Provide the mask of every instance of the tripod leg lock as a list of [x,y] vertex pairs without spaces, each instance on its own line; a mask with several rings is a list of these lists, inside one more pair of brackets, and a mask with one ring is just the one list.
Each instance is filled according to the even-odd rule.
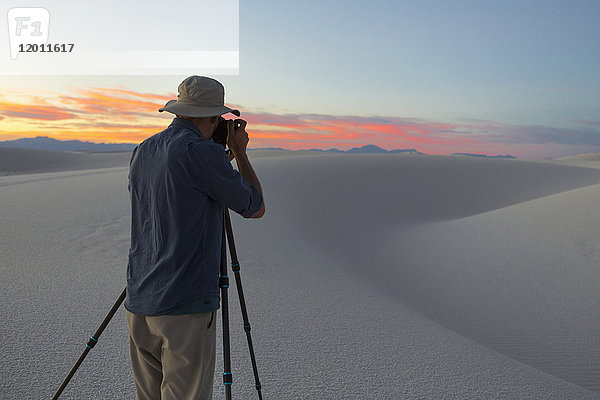
[[251,327],[249,323],[246,325],[244,325],[244,331],[247,333],[251,331]]
[[240,267],[239,263],[232,263],[231,265],[233,272],[238,272],[240,271]]
[[227,276],[222,276],[220,277],[219,286],[222,288],[228,288],[229,286],[229,277]]
[[98,340],[96,339],[92,336],[88,342],[87,341],[86,347],[90,349],[94,348]]
[[224,385],[232,385],[232,373],[230,372],[225,372],[223,376],[223,381]]

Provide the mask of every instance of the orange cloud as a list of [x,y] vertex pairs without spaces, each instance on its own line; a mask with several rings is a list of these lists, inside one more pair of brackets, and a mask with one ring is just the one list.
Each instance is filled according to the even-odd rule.
[[106,142],[117,142],[121,141],[138,142],[155,133],[159,132],[165,128],[165,118],[156,111],[173,95],[164,95],[148,93],[139,93],[129,90],[106,88],[79,89],[75,95],[60,95],[52,97],[27,96],[19,103],[6,101],[0,97],[0,112],[2,116],[0,140],[17,137],[39,136],[41,134],[59,139],[75,139]]
[[[130,119],[137,115],[142,115],[156,112],[169,98],[166,96],[154,95],[143,93],[135,95],[134,92],[115,89],[97,89],[87,89],[79,91],[80,96],[62,96],[60,100],[63,104],[68,104],[76,108],[85,113],[104,115],[108,115]],[[149,102],[148,98],[158,100]]]
[[78,118],[77,115],[68,110],[59,107],[51,106],[37,105],[17,103],[4,101],[0,101],[0,114],[4,115],[3,120],[5,117],[18,118],[38,119],[43,120],[56,120],[73,119]]

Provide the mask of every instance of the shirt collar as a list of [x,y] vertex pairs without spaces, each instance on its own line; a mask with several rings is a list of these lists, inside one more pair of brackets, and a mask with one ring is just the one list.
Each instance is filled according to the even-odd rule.
[[201,138],[206,139],[202,132],[197,128],[193,122],[187,119],[179,117],[175,117],[170,125],[170,126],[175,125],[181,126],[187,128],[191,130]]

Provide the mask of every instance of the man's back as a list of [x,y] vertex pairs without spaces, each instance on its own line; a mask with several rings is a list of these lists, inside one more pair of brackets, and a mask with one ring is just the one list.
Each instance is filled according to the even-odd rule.
[[169,128],[145,141],[134,150],[131,161],[129,183],[132,208],[132,237],[127,275],[128,285],[126,308],[137,315],[155,315],[166,314],[185,304],[202,299],[209,301],[214,305],[214,297],[218,298],[218,268],[220,257],[223,203],[240,213],[254,211],[260,195],[257,189],[247,184],[231,166],[222,147],[203,137],[191,122],[182,118],[175,118]]

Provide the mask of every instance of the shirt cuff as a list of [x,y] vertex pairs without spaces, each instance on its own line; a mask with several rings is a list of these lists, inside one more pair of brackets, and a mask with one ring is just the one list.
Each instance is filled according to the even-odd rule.
[[263,199],[262,195],[260,191],[257,187],[253,185],[249,185],[252,191],[250,199],[250,203],[247,209],[240,214],[245,218],[249,218],[261,209],[263,203]]

